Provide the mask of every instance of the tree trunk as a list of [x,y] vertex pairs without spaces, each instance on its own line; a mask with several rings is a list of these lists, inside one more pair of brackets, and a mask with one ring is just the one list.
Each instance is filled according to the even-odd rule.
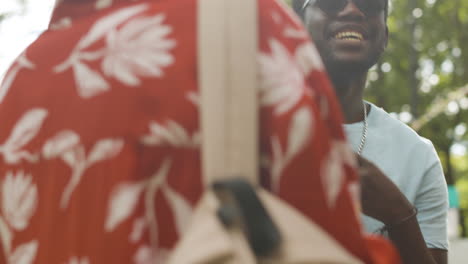
[[444,153],[446,157],[445,162],[445,169],[446,169],[445,173],[445,177],[448,185],[454,185],[455,183],[455,178],[453,174],[453,167],[451,161],[451,155],[450,146],[448,146],[445,150],[444,148]]
[[465,222],[465,211],[463,209],[459,209],[459,217],[461,229],[461,234],[460,234],[462,238],[464,238],[468,237],[467,230]]
[[419,116],[418,110],[419,98],[419,92],[418,94],[419,86],[419,82],[416,75],[417,71],[419,67],[419,55],[417,50],[415,46],[418,40],[416,38],[416,29],[417,23],[416,19],[411,12],[417,7],[417,0],[408,0],[408,9],[410,14],[408,19],[410,39],[409,46],[409,69],[408,73],[410,89],[411,93],[410,106],[411,112],[413,119],[417,119]]

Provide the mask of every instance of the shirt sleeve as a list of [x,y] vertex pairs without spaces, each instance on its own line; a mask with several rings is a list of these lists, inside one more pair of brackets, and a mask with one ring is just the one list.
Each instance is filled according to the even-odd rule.
[[447,186],[443,171],[441,164],[433,147],[431,145],[431,151],[427,169],[422,180],[420,188],[415,201],[415,205],[418,210],[418,221],[423,235],[428,248],[434,248],[448,250],[447,222],[448,206],[448,195]]

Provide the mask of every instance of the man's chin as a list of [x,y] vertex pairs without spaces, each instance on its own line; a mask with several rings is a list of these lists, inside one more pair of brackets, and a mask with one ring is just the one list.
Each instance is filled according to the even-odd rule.
[[337,74],[342,73],[347,75],[352,74],[359,74],[367,72],[373,65],[374,63],[368,62],[370,61],[365,61],[356,59],[354,60],[349,59],[345,60],[336,60],[325,62],[327,70],[332,73]]

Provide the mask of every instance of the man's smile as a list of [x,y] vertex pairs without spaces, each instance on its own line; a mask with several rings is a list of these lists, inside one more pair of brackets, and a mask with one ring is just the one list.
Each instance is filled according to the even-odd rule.
[[344,40],[357,41],[359,42],[364,40],[364,36],[361,33],[353,31],[347,31],[343,32],[340,32],[335,35],[334,38],[340,40]]

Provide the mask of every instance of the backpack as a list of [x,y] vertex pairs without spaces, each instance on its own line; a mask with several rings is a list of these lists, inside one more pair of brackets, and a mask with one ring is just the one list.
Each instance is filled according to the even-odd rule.
[[168,264],[249,263],[296,264],[328,263],[355,264],[363,263],[348,252],[319,226],[308,219],[297,210],[258,185],[258,137],[257,62],[257,0],[198,0],[198,23],[199,85],[201,93],[202,163],[202,173],[205,186],[205,191],[195,210],[188,230],[181,238],[169,259]]

